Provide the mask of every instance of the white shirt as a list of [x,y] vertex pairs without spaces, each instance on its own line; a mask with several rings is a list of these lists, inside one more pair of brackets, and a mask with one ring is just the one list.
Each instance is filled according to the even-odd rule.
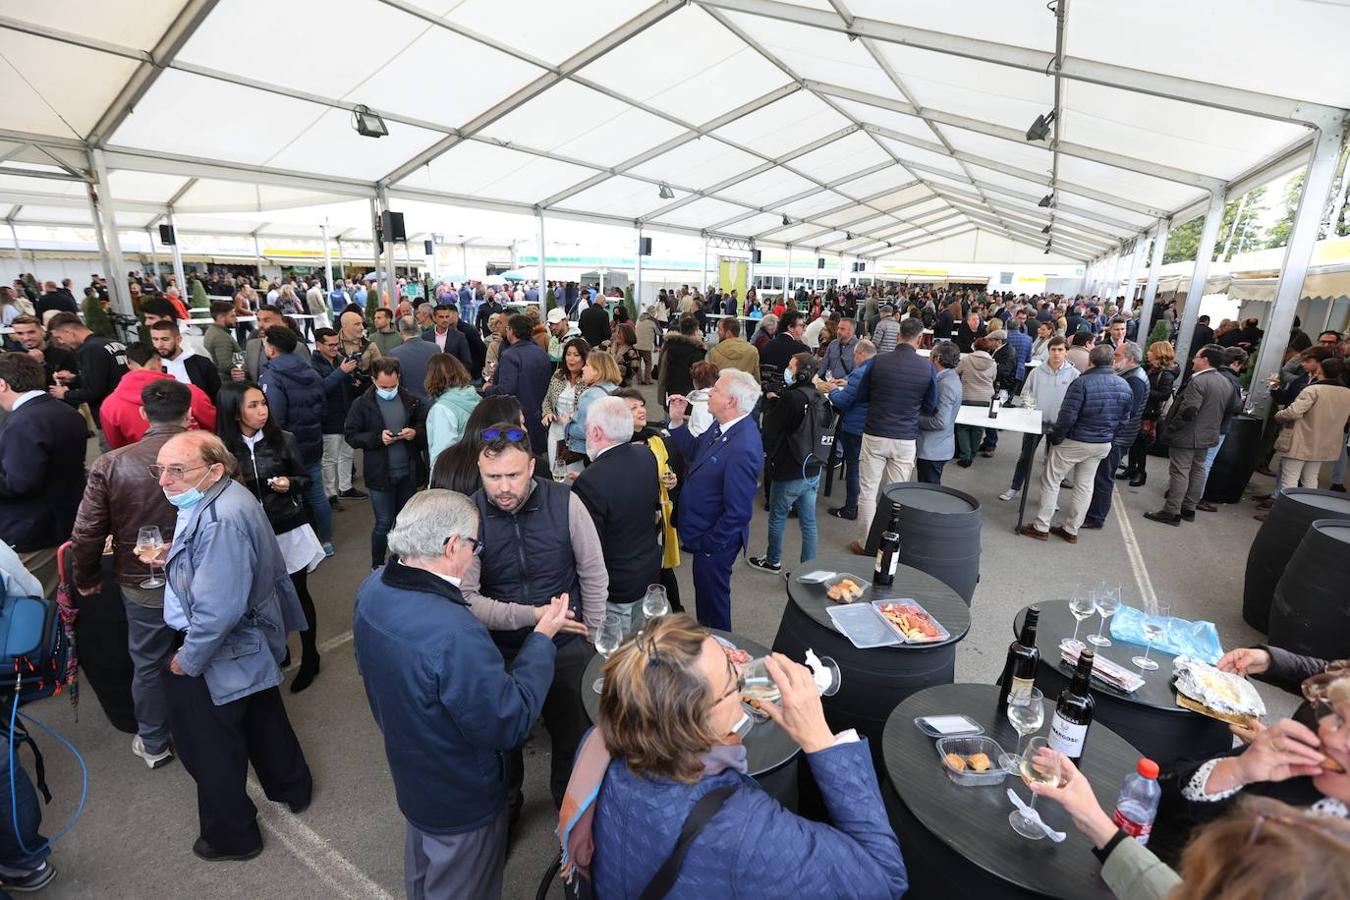
[[721,425],[721,431],[724,436],[739,422],[748,417],[748,413],[739,416],[727,423]]
[[444,353],[449,331],[448,328],[446,332],[441,332],[438,330],[434,330],[433,333],[434,340],[443,353]]
[[164,372],[170,375],[177,381],[185,385],[191,384],[185,365],[185,360],[194,354],[187,346],[181,346],[178,356],[173,359],[161,357]]
[[19,409],[20,406],[32,399],[45,393],[45,391],[37,390],[21,393],[16,399],[10,411],[11,414]]
[[820,336],[825,324],[825,316],[821,315],[806,326],[803,335],[803,342],[811,349],[818,349]]

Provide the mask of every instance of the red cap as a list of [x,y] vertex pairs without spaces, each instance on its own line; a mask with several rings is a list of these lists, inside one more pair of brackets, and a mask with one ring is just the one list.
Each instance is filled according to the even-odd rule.
[[1150,759],[1146,758],[1141,758],[1138,763],[1137,770],[1139,774],[1147,778],[1156,780],[1159,774],[1159,767],[1157,763]]

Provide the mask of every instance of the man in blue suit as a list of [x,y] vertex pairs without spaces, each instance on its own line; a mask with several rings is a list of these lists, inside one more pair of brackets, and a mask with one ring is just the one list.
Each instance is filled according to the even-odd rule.
[[730,585],[733,562],[747,545],[758,477],[763,463],[763,445],[758,427],[749,415],[760,398],[760,387],[751,374],[734,369],[724,369],[709,396],[708,409],[717,423],[695,438],[689,432],[685,422],[687,403],[682,395],[669,396],[671,438],[688,462],[677,515],[677,528],[682,546],[693,555],[693,574],[698,622],[710,628],[731,630]]

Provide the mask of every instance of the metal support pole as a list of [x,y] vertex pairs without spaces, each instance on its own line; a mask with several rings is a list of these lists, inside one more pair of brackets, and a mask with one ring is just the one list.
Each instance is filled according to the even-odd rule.
[[[378,196],[370,199],[372,237],[371,238],[371,250],[375,276],[377,276],[373,284],[375,294],[378,295],[379,290],[378,273],[380,265],[380,245],[379,236],[381,217],[381,208]],[[371,291],[367,287],[367,303],[372,302],[370,296]],[[358,287],[368,283],[363,278]],[[374,302],[378,307],[378,298]]]
[[[538,223],[538,246],[537,259],[538,301],[540,308],[541,320],[546,320],[547,306],[546,253],[546,244],[545,223],[542,208],[536,208],[536,215]],[[566,308],[564,298],[555,295],[555,301],[558,307],[564,309]]]
[[[329,235],[329,227],[326,217],[321,226],[321,230],[323,242],[324,262],[324,275],[322,280],[323,288],[325,292],[333,290],[332,277],[332,262]],[[325,305],[327,305],[327,298],[325,293]]]
[[1118,292],[1120,284],[1120,272],[1124,259],[1124,248],[1123,244],[1117,249],[1113,264],[1111,280],[1106,286],[1106,291],[1102,298],[1103,304],[1113,302]]
[[88,194],[94,226],[106,275],[113,311],[129,315],[134,314],[129,293],[127,274],[111,204],[112,199],[107,190],[108,179],[102,150],[93,149],[89,152],[93,181],[88,186]]
[[16,228],[12,218],[8,222],[11,233],[15,258],[21,269],[24,265],[24,258],[21,250]]
[[1261,342],[1249,398],[1249,408],[1264,413],[1269,401],[1269,386],[1266,379],[1278,372],[1293,322],[1328,197],[1333,182],[1340,149],[1347,125],[1346,118],[1342,115],[1318,131],[1306,172],[1300,201],[1293,223],[1269,320],[1265,324],[1265,339]]
[[[746,295],[754,288],[755,266],[754,260],[755,252],[755,246],[753,240],[750,243],[750,256],[747,263],[747,286]],[[740,299],[743,306],[745,298],[744,297]]]
[[[263,267],[263,257],[261,253],[260,244],[256,231],[252,235],[255,251],[255,265],[258,271],[258,276],[260,280],[264,277],[262,269]],[[262,292],[266,295],[266,290]]]
[[1250,195],[1250,191],[1242,197],[1235,215],[1234,221],[1226,238],[1223,249],[1220,255],[1220,260],[1227,261],[1230,257],[1235,236],[1239,231],[1241,226],[1244,213],[1248,205]]
[[176,230],[172,207],[165,213],[169,225],[174,231],[174,241],[172,248],[174,270],[180,299],[186,307],[189,303],[190,298],[183,266],[180,245],[181,236]]
[[[1205,217],[1191,281],[1176,343],[1176,355],[1178,364],[1184,373],[1192,351],[1197,349],[1190,346],[1194,329],[1198,319],[1200,303],[1203,297],[1209,268],[1214,252],[1226,202],[1226,191],[1216,189],[1211,195],[1210,203]],[[1272,335],[1273,342],[1279,343],[1279,337]],[[1315,215],[1320,219],[1320,206]]]
[[785,302],[791,288],[792,254],[792,244],[787,245],[787,258],[784,281],[784,296]]
[[466,278],[469,279],[467,256],[467,241],[460,243],[461,253],[462,271]]
[[1134,290],[1141,262],[1141,258],[1145,247],[1140,244],[1146,244],[1147,238],[1146,233],[1136,237],[1132,250],[1128,278],[1123,291],[1124,301],[1119,308],[1122,314],[1133,306]]
[[708,275],[708,242],[705,236],[703,244],[703,251],[702,266],[700,278],[700,283],[698,286],[700,293],[706,292],[709,286]]
[[155,246],[155,237],[151,228],[147,226],[146,233],[149,240],[152,268],[152,273],[154,277],[153,284],[159,284],[158,255]]
[[438,278],[438,271],[437,254],[438,246],[437,235],[431,233],[430,238],[431,244],[431,250],[429,267],[433,288]]
[[1170,219],[1158,221],[1155,231],[1148,275],[1141,307],[1139,328],[1136,332],[1139,344],[1147,351],[1148,334],[1152,326],[1151,322],[1162,261],[1170,229]]
[[642,242],[642,228],[640,223],[637,228],[637,250],[636,283],[634,286],[634,306],[636,310],[642,310],[641,295],[642,271],[643,267]]
[[[385,277],[384,282],[384,288],[388,295],[390,308],[396,307],[399,301],[397,283],[395,272],[395,247],[390,235],[385,235],[384,254]],[[389,200],[387,186],[381,184],[378,191],[381,207],[384,212],[390,212]]]
[[338,273],[335,279],[334,290],[338,283],[345,283],[345,270],[346,266],[345,251],[340,235],[336,240],[338,251],[338,256],[339,262]]

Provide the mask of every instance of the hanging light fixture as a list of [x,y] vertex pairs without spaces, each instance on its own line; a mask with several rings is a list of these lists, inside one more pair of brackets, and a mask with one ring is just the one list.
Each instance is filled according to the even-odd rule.
[[353,126],[359,135],[376,138],[387,136],[389,132],[386,124],[382,118],[364,105],[358,105],[353,108]]
[[659,199],[668,200],[674,199],[675,195],[672,189],[666,183],[662,183],[659,186],[658,193]]
[[1052,228],[1051,224],[1046,224],[1041,231],[1044,234],[1049,234]]
[[1051,192],[1042,197],[1038,203],[1038,206],[1043,208],[1050,207],[1054,200],[1054,194]]
[[1048,240],[1044,250],[1045,254],[1050,254],[1052,249],[1052,242]]
[[1027,141],[1032,142],[1037,142],[1045,140],[1050,135],[1050,127],[1056,118],[1056,113],[1053,109],[1049,114],[1038,115],[1033,123],[1028,129],[1025,136]]
[[782,217],[781,224],[784,226],[790,226],[791,222],[788,216],[785,213]]

